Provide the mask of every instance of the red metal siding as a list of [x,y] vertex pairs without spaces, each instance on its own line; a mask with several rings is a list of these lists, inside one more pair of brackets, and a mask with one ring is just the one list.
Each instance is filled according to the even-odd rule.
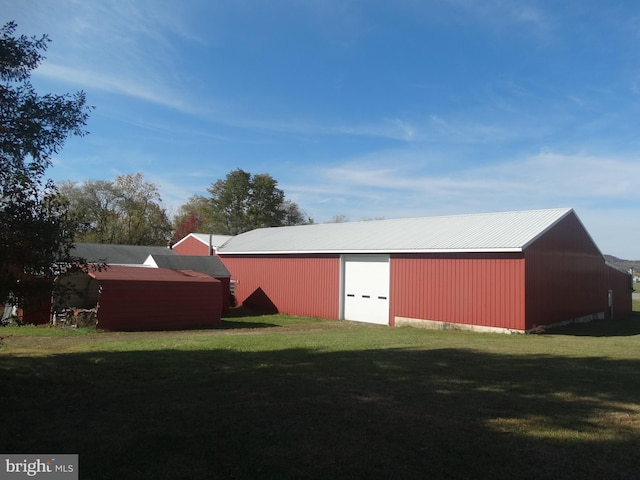
[[51,318],[53,282],[45,279],[34,278],[27,275],[22,275],[21,281],[25,289],[23,292],[25,296],[25,305],[17,310],[18,316],[23,323],[36,325],[49,323]]
[[51,319],[51,311],[52,301],[51,294],[49,293],[36,300],[32,300],[32,304],[21,309],[19,309],[18,315],[25,324],[39,325],[49,323]]
[[237,302],[258,310],[275,311],[295,315],[339,319],[339,296],[340,260],[339,256],[244,256],[220,255],[221,260],[232,274],[232,280],[236,281],[236,294]]
[[392,255],[391,260],[391,321],[397,316],[401,317],[522,330],[524,326],[524,261],[517,255],[507,255],[455,254],[445,255],[417,254],[415,255]]
[[632,314],[632,297],[633,287],[631,274],[622,271],[610,265],[605,265],[605,289],[613,291],[613,313],[607,304],[607,316],[610,317],[612,312],[614,318],[618,319]]
[[526,274],[526,329],[605,312],[607,293],[604,287],[604,259],[575,214],[571,214],[562,220],[525,250]]
[[230,277],[222,277],[217,279],[221,284],[221,294],[222,298],[221,300],[222,308],[222,312],[225,313],[229,311],[231,304],[230,281]]
[[186,271],[180,272],[171,270],[129,267],[112,267],[102,272],[92,272],[91,276],[95,277],[101,288],[97,315],[98,321],[98,328],[110,330],[160,330],[181,329],[219,325],[222,306],[222,290],[220,281],[196,272]]
[[202,242],[196,238],[189,236],[184,239],[177,244],[172,247],[172,250],[181,255],[186,255],[209,256],[210,254],[210,247]]

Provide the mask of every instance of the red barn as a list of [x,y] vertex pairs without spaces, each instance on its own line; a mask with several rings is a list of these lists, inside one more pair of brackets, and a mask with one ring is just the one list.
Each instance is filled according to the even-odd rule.
[[222,300],[222,289],[221,282],[205,274],[193,271],[178,271],[169,269],[127,266],[109,266],[106,270],[80,274],[63,275],[59,280],[74,288],[77,293],[77,297],[66,300],[71,306],[86,308],[97,308],[97,327],[101,329],[130,331],[141,330],[170,330],[217,326],[221,324]]
[[216,251],[231,273],[236,285],[236,300],[250,307],[298,315],[362,321],[394,326],[411,325],[430,327],[463,327],[491,331],[525,331],[535,327],[563,322],[624,315],[631,312],[631,275],[609,266],[572,208],[483,214],[312,225],[258,229],[233,237]]
[[171,249],[175,252],[181,255],[185,255],[208,256],[215,255],[217,249],[233,237],[229,236],[199,233],[190,233],[172,246]]

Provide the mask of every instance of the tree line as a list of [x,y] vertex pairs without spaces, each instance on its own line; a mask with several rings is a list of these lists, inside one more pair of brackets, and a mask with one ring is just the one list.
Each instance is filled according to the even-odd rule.
[[197,231],[225,235],[236,235],[256,228],[295,225],[312,222],[295,203],[287,199],[274,178],[267,174],[254,174],[236,169],[214,183],[207,189],[209,196],[195,195],[180,207],[172,222],[163,206],[158,185],[145,180],[140,173],[116,176],[115,180],[89,180],[82,182],[62,182],[59,186],[59,194],[67,202],[69,215],[77,225],[76,238],[77,242],[140,245],[162,245],[179,240],[190,233]]
[[239,169],[231,171],[224,179],[219,179],[208,188],[208,196],[195,195],[180,208],[172,223],[163,205],[158,186],[144,179],[140,173],[119,176],[112,180],[87,180],[83,182],[62,182],[58,185],[44,177],[47,169],[52,166],[52,156],[60,151],[68,137],[87,135],[86,124],[93,107],[87,104],[84,92],[80,91],[73,94],[38,94],[30,83],[31,73],[42,63],[49,41],[47,35],[29,37],[16,34],[16,22],[9,22],[0,27],[0,303],[23,305],[50,297],[55,278],[63,272],[71,270],[90,270],[86,260],[73,255],[73,242],[88,242],[142,245],[158,245],[177,240],[194,231],[233,235],[257,228],[312,223],[311,219],[293,202],[287,199],[274,178],[267,174],[252,174]]

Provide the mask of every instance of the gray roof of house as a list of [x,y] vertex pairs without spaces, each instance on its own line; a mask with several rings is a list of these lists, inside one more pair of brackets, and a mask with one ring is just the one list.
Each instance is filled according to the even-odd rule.
[[554,209],[415,218],[308,225],[257,229],[235,236],[218,250],[218,254],[337,253],[390,253],[481,252],[520,252],[563,218],[575,212],[569,208]]
[[158,246],[142,246],[120,245],[103,244],[77,243],[72,253],[85,259],[90,263],[104,263],[116,265],[142,265],[149,256],[153,254],[172,255],[178,255],[166,247]]
[[[153,261],[158,268],[163,268],[177,270],[191,270],[206,274],[214,278],[229,277],[232,275],[217,256],[199,256],[171,255],[166,253],[161,255],[154,254],[150,256]],[[148,260],[146,263],[149,264]]]

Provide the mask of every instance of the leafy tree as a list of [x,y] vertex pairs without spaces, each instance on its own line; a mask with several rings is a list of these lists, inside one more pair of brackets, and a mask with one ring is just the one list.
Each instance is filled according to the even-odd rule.
[[250,182],[251,191],[249,197],[248,207],[247,211],[250,223],[256,228],[263,227],[280,226],[284,224],[285,216],[284,203],[285,197],[284,192],[277,187],[277,181],[267,174],[256,174]]
[[50,288],[52,280],[63,268],[74,265],[86,268],[86,263],[70,254],[74,236],[74,226],[67,213],[67,205],[52,182],[43,179],[46,170],[51,164],[51,157],[61,149],[67,137],[71,135],[82,136],[87,133],[84,129],[91,107],[87,106],[84,93],[56,95],[52,94],[38,95],[30,83],[30,74],[43,60],[49,39],[45,34],[40,38],[15,35],[17,25],[10,21],[0,28],[0,173],[0,284],[0,302],[13,296],[13,302],[24,304],[43,294],[42,290]]
[[282,223],[283,226],[290,226],[306,224],[312,224],[314,223],[313,219],[305,214],[300,208],[297,204],[289,200],[284,200],[282,207],[284,214],[284,219]]
[[203,222],[199,217],[191,213],[189,213],[180,220],[173,223],[175,224],[174,232],[172,238],[172,244],[177,242],[191,233],[198,232]]
[[112,243],[116,235],[117,214],[115,205],[117,200],[117,195],[113,183],[109,181],[99,180],[97,181],[86,181],[80,186],[75,182],[64,181],[60,185],[60,191],[70,204],[70,211],[80,226],[78,234],[78,239],[91,243]]
[[167,243],[172,229],[162,202],[157,186],[151,182],[147,182],[139,172],[133,175],[123,175],[116,177],[115,181],[87,181],[81,184],[65,181],[61,186],[61,191],[70,204],[70,211],[83,228],[77,237],[79,242],[140,245],[162,245]]
[[277,185],[277,181],[267,174],[259,174],[253,175],[240,169],[236,169],[228,174],[224,180],[219,179],[207,190],[211,194],[204,216],[211,218],[211,231],[218,234],[235,235],[257,228],[312,223],[311,219],[305,218],[305,216],[296,204],[286,199],[284,193]]
[[157,186],[151,182],[144,181],[140,172],[133,175],[120,175],[115,180],[115,190],[119,194],[120,220],[121,230],[124,234],[123,243],[138,245],[162,245],[168,242],[171,230],[171,226],[165,210],[162,206],[162,200]]
[[176,242],[185,236],[196,231],[207,232],[214,232],[214,225],[212,217],[212,211],[210,202],[208,198],[201,195],[194,195],[189,198],[187,203],[181,206],[177,214],[174,218],[173,225],[174,231],[173,240]]
[[210,202],[211,214],[214,226],[214,232],[220,234],[235,235],[255,228],[251,222],[249,212],[251,197],[251,174],[240,169],[228,173],[225,180],[219,179],[207,189],[211,195]]

